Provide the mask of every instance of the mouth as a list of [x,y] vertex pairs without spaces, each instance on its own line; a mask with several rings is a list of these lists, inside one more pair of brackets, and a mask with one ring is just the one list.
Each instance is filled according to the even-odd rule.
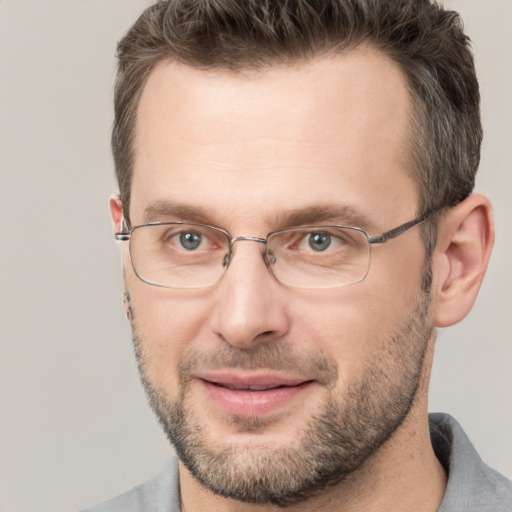
[[218,410],[239,417],[261,417],[288,408],[314,385],[314,380],[285,377],[273,375],[247,375],[223,374],[208,374],[200,376],[198,380],[205,392],[208,402]]
[[269,390],[282,388],[286,387],[290,387],[292,386],[284,385],[241,385],[225,384],[214,382],[209,382],[213,385],[224,388],[233,390],[258,391],[265,391]]

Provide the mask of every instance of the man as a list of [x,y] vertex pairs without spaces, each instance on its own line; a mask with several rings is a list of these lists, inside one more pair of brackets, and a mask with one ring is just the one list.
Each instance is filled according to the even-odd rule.
[[112,145],[121,195],[110,198],[111,214],[124,259],[125,307],[131,324],[141,377],[152,407],[178,454],[155,479],[99,507],[94,511],[265,511],[280,508],[296,511],[503,511],[512,509],[512,483],[483,464],[459,425],[448,415],[427,415],[427,400],[436,329],[462,321],[473,305],[489,259],[494,237],[489,200],[472,192],[481,142],[478,86],[468,42],[457,16],[426,0],[243,0],[172,0],[149,7],[120,43]]

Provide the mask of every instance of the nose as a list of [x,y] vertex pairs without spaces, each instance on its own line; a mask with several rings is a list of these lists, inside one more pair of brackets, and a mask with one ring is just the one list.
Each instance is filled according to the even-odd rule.
[[285,297],[290,291],[277,282],[265,264],[262,253],[262,246],[257,239],[244,239],[242,243],[235,244],[233,249],[234,253],[229,261],[229,266],[221,279],[217,284],[214,295],[215,305],[211,320],[214,333],[228,343],[239,348],[250,348],[261,341],[266,340],[276,339],[284,335],[289,327],[288,302]]

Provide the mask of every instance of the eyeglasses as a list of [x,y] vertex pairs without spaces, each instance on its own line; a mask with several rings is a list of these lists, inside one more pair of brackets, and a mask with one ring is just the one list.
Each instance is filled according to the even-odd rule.
[[114,234],[117,241],[128,241],[131,260],[136,275],[144,282],[155,286],[171,288],[200,288],[214,285],[227,269],[233,256],[235,243],[242,241],[261,243],[263,247],[263,259],[275,278],[281,283],[290,287],[309,289],[324,289],[346,286],[363,281],[369,272],[371,257],[371,245],[384,243],[396,237],[430,217],[436,209],[380,235],[371,236],[361,228],[335,225],[314,225],[286,228],[270,232],[266,238],[240,236],[234,238],[225,230],[208,225],[178,222],[144,224],[132,227],[128,231]]

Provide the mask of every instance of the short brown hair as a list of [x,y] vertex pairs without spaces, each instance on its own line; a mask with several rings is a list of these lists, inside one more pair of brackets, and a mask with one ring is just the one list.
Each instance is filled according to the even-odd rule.
[[115,118],[112,136],[112,144],[116,173],[126,214],[128,218],[138,102],[148,77],[157,63],[163,60],[173,60],[201,69],[222,68],[234,71],[304,61],[318,56],[349,50],[363,43],[368,43],[384,52],[398,63],[406,75],[412,103],[411,129],[412,135],[408,143],[412,162],[411,171],[418,185],[420,201],[418,208],[422,213],[435,207],[455,205],[472,191],[479,162],[482,133],[479,106],[479,89],[468,37],[463,33],[462,22],[458,14],[444,9],[431,0],[162,0],[145,10],[118,45],[118,69],[115,90]]

